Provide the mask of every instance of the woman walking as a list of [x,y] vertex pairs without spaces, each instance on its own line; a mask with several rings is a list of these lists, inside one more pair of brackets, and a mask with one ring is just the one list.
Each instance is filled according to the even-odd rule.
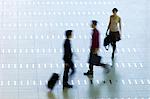
[[121,39],[120,34],[121,36],[121,18],[117,15],[118,9],[117,8],[113,8],[112,13],[113,11],[113,15],[110,16],[110,19],[106,34],[106,36],[109,29],[109,31],[110,39],[113,50],[112,55],[111,59],[112,57],[112,61],[114,59],[114,55],[116,48],[116,42],[120,40]]

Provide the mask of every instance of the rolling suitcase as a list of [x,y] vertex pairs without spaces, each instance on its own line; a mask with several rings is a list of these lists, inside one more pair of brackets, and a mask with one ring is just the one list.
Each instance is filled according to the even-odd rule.
[[59,78],[59,74],[55,73],[53,73],[51,78],[49,80],[47,86],[49,89],[53,90],[54,87],[57,82],[58,82]]

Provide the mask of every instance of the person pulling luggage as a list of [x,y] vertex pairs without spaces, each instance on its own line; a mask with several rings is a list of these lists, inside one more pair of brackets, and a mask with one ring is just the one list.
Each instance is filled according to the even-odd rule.
[[73,75],[75,73],[75,69],[73,60],[72,59],[73,53],[71,49],[71,41],[70,41],[72,37],[72,32],[74,31],[70,30],[67,30],[65,33],[66,38],[64,42],[64,54],[63,58],[64,62],[64,67],[63,82],[63,88],[66,88],[64,87],[68,88],[72,88],[74,86],[68,83],[69,73],[70,68],[72,71],[70,74]]

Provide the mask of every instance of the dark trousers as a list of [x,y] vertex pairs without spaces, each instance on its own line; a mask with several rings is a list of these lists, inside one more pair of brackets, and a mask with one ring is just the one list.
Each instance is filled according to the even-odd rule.
[[69,66],[65,66],[64,69],[63,81],[63,85],[68,84],[69,72],[70,68],[72,70],[71,75],[74,74],[75,70],[74,64],[72,60],[68,62],[65,62],[69,64]]
[[90,51],[89,59],[88,64],[89,62],[89,71],[92,72],[93,72],[93,65],[91,64],[91,60],[93,52],[92,48]]
[[89,71],[92,72],[93,72],[93,65],[91,64],[89,64]]

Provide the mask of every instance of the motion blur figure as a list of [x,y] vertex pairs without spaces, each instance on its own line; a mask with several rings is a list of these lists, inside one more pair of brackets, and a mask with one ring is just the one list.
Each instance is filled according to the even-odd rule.
[[111,59],[112,57],[112,61],[114,59],[114,55],[116,48],[116,42],[120,40],[121,38],[121,18],[117,15],[118,9],[117,8],[113,8],[112,13],[113,11],[113,15],[110,16],[110,19],[106,34],[107,35],[108,35],[107,33],[109,30],[110,39],[113,50],[112,55]]
[[72,37],[72,30],[67,30],[65,33],[66,38],[64,44],[64,58],[63,56],[64,64],[64,68],[63,83],[63,88],[66,88],[64,87],[68,88],[72,88],[73,86],[69,84],[68,85],[69,72],[70,68],[72,70],[70,74],[71,75],[73,75],[75,73],[75,69],[74,64],[72,59],[73,53],[71,49],[71,41],[70,41]]
[[99,50],[99,36],[100,34],[96,27],[97,25],[97,21],[96,20],[92,20],[91,27],[93,30],[92,31],[92,35],[91,46],[90,50],[89,63],[89,70],[85,73],[83,74],[86,75],[93,75],[93,64],[90,63],[90,59],[91,60],[93,54],[97,55]]

